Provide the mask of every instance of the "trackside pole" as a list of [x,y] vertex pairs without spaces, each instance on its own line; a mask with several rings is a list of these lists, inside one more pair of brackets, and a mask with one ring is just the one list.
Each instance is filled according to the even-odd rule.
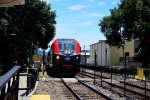
[[94,73],[94,79],[93,83],[95,86],[95,74],[97,63],[96,59],[97,61],[97,57],[96,50],[94,50],[95,54],[94,59],[95,57],[95,63],[94,68],[95,66]]
[[42,71],[42,80],[44,81],[45,80],[44,69],[45,61],[44,63],[45,58],[44,60],[45,56],[45,50],[43,48],[43,58]]

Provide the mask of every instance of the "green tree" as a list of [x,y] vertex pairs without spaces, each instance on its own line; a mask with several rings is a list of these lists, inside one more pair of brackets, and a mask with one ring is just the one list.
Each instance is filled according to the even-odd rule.
[[12,66],[11,66],[14,60],[17,60],[20,64],[27,59],[27,57],[31,56],[31,55],[36,46],[43,48],[43,49],[47,48],[47,44],[52,40],[55,35],[55,28],[56,20],[55,22],[56,12],[54,11],[52,11],[50,5],[45,2],[38,0],[26,0],[25,5],[21,5],[7,8],[0,8],[0,47],[1,45],[0,54],[0,61],[2,64],[4,73],[8,71]]
[[121,3],[115,8],[110,10],[111,14],[110,16],[107,16],[100,20],[100,24],[99,25],[102,32],[106,37],[107,38],[107,42],[111,45],[120,47],[125,40],[129,41],[132,39],[140,39],[141,43],[142,52],[143,56],[143,67],[147,67],[149,63],[149,61],[150,53],[148,52],[150,49],[150,11],[150,1],[148,0],[121,0]]

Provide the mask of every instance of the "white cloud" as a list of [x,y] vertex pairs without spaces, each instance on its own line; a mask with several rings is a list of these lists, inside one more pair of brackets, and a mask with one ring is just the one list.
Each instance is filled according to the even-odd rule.
[[78,4],[80,5],[75,5],[68,7],[68,9],[73,10],[80,10],[86,7],[84,6],[86,5],[82,5]]
[[89,26],[93,25],[94,23],[90,21],[86,21],[88,22],[84,22],[80,23],[80,25]]
[[99,2],[98,5],[105,5],[105,2]]
[[114,0],[112,2],[112,4],[116,4],[118,2]]
[[89,15],[95,17],[100,17],[104,15],[100,13],[99,13],[89,13]]

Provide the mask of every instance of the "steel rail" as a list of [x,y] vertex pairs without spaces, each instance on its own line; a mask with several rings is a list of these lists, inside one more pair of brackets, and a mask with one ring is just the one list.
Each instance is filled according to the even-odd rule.
[[74,78],[78,80],[78,82],[85,86],[94,92],[107,99],[108,100],[113,100],[111,98],[98,91],[91,87],[86,84],[78,79],[79,78]]
[[[115,92],[120,95],[123,96],[125,96],[119,92],[112,90],[111,91]],[[85,75],[91,78],[94,78],[92,76],[84,74]],[[127,96],[126,97],[131,99],[132,100],[136,100],[131,98],[132,97]],[[109,88],[105,86],[101,86],[101,87],[106,88],[108,89]],[[97,85],[102,85],[100,84],[99,84],[96,82]],[[103,82],[105,82],[104,80]]]
[[[126,91],[132,92],[130,92],[140,96],[139,95],[143,97],[146,95],[143,94],[133,90],[131,90],[126,88]],[[105,82],[118,88],[117,87],[121,89],[124,89],[124,87],[122,87],[115,84],[113,84],[103,80]],[[95,78],[89,75],[84,74],[84,75],[88,76],[88,77]],[[145,90],[140,87],[137,86],[139,89],[141,89],[141,90]],[[92,75],[94,75],[94,74],[87,72],[85,72]],[[150,99],[150,96],[146,96],[148,99]],[[101,77],[101,76],[97,75],[96,76]],[[130,86],[130,84],[125,84]],[[150,92],[147,88],[148,92]],[[135,85],[132,86],[136,87]],[[122,83],[120,82],[120,83]],[[83,74],[83,73],[82,74]],[[108,78],[107,78],[108,79]],[[124,83],[124,82],[123,82]]]
[[71,89],[65,82],[62,78],[61,79],[63,83],[67,88],[70,92],[71,90],[71,92],[78,100],[82,100],[82,98]]
[[[136,88],[143,89],[144,90],[146,88],[139,86],[128,83],[125,83],[127,85],[132,86]],[[95,75],[93,73],[85,72],[83,73],[87,73],[93,75]],[[150,92],[150,89],[147,88],[146,90],[149,92]],[[100,75],[96,75],[94,76],[101,77]],[[119,81],[120,83],[124,83],[123,81]],[[102,76],[104,78],[109,79],[109,78]],[[92,77],[91,76],[91,78],[92,78]]]

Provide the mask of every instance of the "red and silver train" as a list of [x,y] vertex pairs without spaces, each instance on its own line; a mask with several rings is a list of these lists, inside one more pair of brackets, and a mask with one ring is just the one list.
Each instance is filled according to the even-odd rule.
[[48,72],[51,72],[55,74],[67,75],[71,76],[75,76],[80,70],[79,66],[80,62],[80,54],[81,50],[79,42],[74,39],[57,39],[52,43],[51,47],[50,52],[48,52],[47,62],[52,66],[50,66],[47,68]]

